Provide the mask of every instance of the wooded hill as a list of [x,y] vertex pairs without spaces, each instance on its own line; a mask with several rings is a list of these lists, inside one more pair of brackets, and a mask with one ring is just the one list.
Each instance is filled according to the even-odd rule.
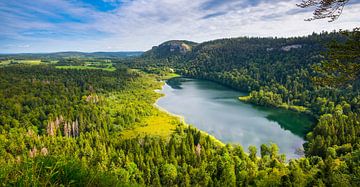
[[[312,79],[319,75],[312,67],[327,57],[322,52],[326,50],[326,43],[332,40],[345,40],[341,35],[334,33],[325,33],[297,38],[243,38],[216,40],[199,44],[182,41],[172,41],[148,51],[140,58],[111,61],[116,70],[77,68],[89,59],[59,59],[59,64],[43,63],[38,65],[12,63],[0,67],[0,182],[3,186],[45,186],[49,185],[82,186],[279,186],[360,186],[360,148],[359,81],[338,87],[317,85]],[[307,135],[305,147],[306,157],[286,162],[286,155],[278,155],[278,148],[275,144],[261,145],[259,155],[254,145],[244,149],[238,145],[221,145],[205,134],[194,128],[186,126],[179,121],[155,108],[152,103],[161,95],[153,91],[160,88],[159,76],[125,68],[124,65],[165,76],[172,69],[185,76],[211,80],[250,92],[249,97],[241,99],[247,102],[274,107],[281,107],[308,113],[316,117],[318,121],[313,130]],[[151,125],[156,126],[149,130],[154,131],[164,126],[169,127],[168,133],[157,135],[148,130]],[[136,129],[146,129],[146,134],[135,134],[144,131]],[[66,65],[65,68],[57,68],[57,65]]]
[[[355,81],[351,84],[345,85],[340,89],[320,85],[313,81],[314,77],[320,76],[320,74],[314,70],[314,66],[318,65],[322,60],[326,60],[326,45],[332,41],[342,41],[346,39],[338,33],[324,33],[320,34],[314,34],[306,37],[286,38],[245,38],[223,39],[206,42],[192,46],[191,50],[183,53],[178,53],[168,50],[168,55],[164,54],[165,48],[158,50],[163,44],[145,53],[142,58],[126,61],[130,66],[140,68],[148,71],[155,67],[160,67],[164,68],[169,67],[176,69],[181,75],[192,77],[206,79],[221,83],[243,91],[251,92],[249,97],[241,99],[258,104],[269,106],[281,107],[312,114],[318,117],[323,114],[328,113],[334,113],[337,105],[346,112],[354,111],[359,112],[359,80]],[[182,41],[178,41],[178,46],[182,46]]]
[[112,58],[123,58],[136,57],[140,56],[144,53],[139,51],[119,52],[88,52],[90,53],[73,51],[68,51],[66,52],[42,53],[28,53],[8,54],[1,54],[0,52],[0,60],[15,59],[50,59],[71,58],[107,58],[105,59]]
[[[145,55],[138,59],[125,61],[129,66],[139,68],[149,72],[161,68],[166,71],[170,68],[175,69],[180,75],[196,78],[211,80],[240,90],[249,92],[249,96],[239,98],[243,101],[265,106],[283,108],[307,113],[317,118],[317,123],[312,131],[305,138],[309,141],[304,145],[307,156],[315,155],[325,158],[331,148],[339,156],[347,154],[360,148],[360,122],[359,118],[360,106],[360,81],[356,80],[340,86],[322,85],[314,80],[323,75],[316,71],[316,66],[320,65],[321,61],[327,60],[327,46],[331,41],[344,42],[347,38],[337,32],[329,33],[325,32],[320,34],[314,34],[304,37],[282,38],[249,38],[245,37],[215,40],[194,45],[191,51],[179,54],[169,51],[169,55]],[[157,53],[157,47],[145,53]],[[178,45],[182,45],[180,40]]]

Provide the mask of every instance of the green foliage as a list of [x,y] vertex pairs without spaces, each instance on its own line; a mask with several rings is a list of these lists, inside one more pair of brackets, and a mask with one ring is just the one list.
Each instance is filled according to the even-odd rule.
[[[191,52],[184,54],[163,58],[150,58],[146,56],[142,58],[125,60],[122,62],[129,65],[129,66],[144,69],[170,67],[174,68],[179,74],[190,77],[210,80],[244,91],[250,92],[249,97],[242,97],[241,99],[255,104],[283,108],[301,112],[305,112],[318,117],[323,114],[330,113],[334,111],[331,105],[335,106],[344,102],[348,103],[354,112],[359,112],[360,91],[359,93],[360,84],[359,80],[352,81],[347,82],[342,88],[328,87],[322,87],[314,84],[313,77],[317,77],[321,76],[320,72],[314,71],[314,66],[317,66],[327,59],[322,55],[326,50],[326,43],[333,41],[349,41],[343,34],[335,33],[322,33],[320,34],[314,34],[306,37],[286,38],[245,38],[224,39],[211,41],[198,44],[193,47]],[[326,98],[326,102],[321,106],[326,110],[319,110],[317,100],[317,98]],[[350,42],[355,46],[360,42],[354,39]],[[333,56],[338,56],[345,53],[342,52]],[[355,55],[359,53],[347,53]],[[332,51],[336,51],[337,47]]]
[[86,69],[98,69],[108,71],[115,71],[116,69],[113,65],[110,60],[101,60],[93,59],[95,60],[88,59],[68,58],[64,59],[58,60],[60,61],[56,63],[56,68],[63,69],[77,69],[81,70]]
[[[324,157],[330,156],[334,156],[334,149],[337,156],[341,156],[349,154],[354,150],[360,149],[360,119],[358,114],[354,113],[350,113],[349,115],[338,114],[338,116],[329,114],[321,116],[317,125],[311,134],[309,134],[307,138],[310,141],[306,145],[307,149],[306,150],[307,154],[312,155],[316,155]],[[328,154],[330,150],[331,154]]]
[[319,74],[320,76],[314,77],[314,81],[319,84],[323,85],[338,86],[347,86],[350,82],[350,84],[355,81],[359,81],[360,77],[360,28],[356,28],[352,31],[341,31],[341,34],[345,36],[346,38],[345,42],[336,42],[334,41],[328,45],[329,50],[327,53],[328,60],[322,61],[321,64],[315,65],[314,68]]
[[[154,56],[122,61],[132,67],[145,69],[152,68],[173,67],[180,75],[196,78],[212,80],[237,89],[250,92],[250,95],[238,98],[243,101],[265,106],[284,108],[300,112],[305,112],[315,117],[318,121],[313,130],[306,137],[308,141],[305,145],[306,158],[298,160],[299,166],[293,165],[289,171],[290,175],[276,167],[283,166],[280,161],[285,160],[283,156],[276,156],[276,147],[262,146],[261,153],[262,159],[257,158],[257,149],[249,146],[249,158],[252,162],[246,166],[252,168],[249,172],[242,171],[235,174],[236,182],[240,180],[242,185],[258,185],[262,186],[291,184],[295,182],[301,186],[312,186],[337,185],[341,186],[358,185],[359,171],[358,165],[351,161],[359,149],[360,139],[359,119],[360,105],[360,83],[358,77],[359,52],[358,29],[352,32],[346,31],[339,33],[328,33],[314,34],[308,37],[288,38],[242,38],[215,40],[195,45],[190,52],[183,54]],[[321,55],[326,51],[326,42],[337,41],[330,45],[329,56],[329,63],[323,64],[328,58]],[[319,81],[326,80],[329,84],[322,86],[314,83],[314,76]],[[268,162],[275,158],[280,162]],[[255,176],[262,179],[259,181],[254,180]],[[217,185],[219,181],[208,182]],[[331,86],[340,83],[341,87]],[[153,49],[150,53],[157,53]]]
[[[155,66],[169,67],[176,66],[179,71],[189,76],[213,79],[235,87],[253,90],[254,101],[270,106],[284,105],[308,107],[313,113],[322,115],[317,126],[307,137],[309,141],[306,147],[307,157],[286,162],[285,155],[278,155],[278,147],[274,144],[261,146],[260,155],[256,147],[250,146],[248,155],[240,145],[224,145],[216,141],[211,137],[190,126],[185,127],[178,119],[172,121],[173,133],[162,136],[151,134],[148,130],[153,131],[156,124],[170,123],[171,119],[152,105],[160,95],[153,91],[161,86],[154,76],[146,75],[140,71],[127,69],[116,63],[117,71],[58,69],[51,65],[30,66],[15,64],[0,68],[0,183],[5,186],[49,186],[53,185],[80,186],[225,186],[360,186],[359,119],[358,115],[359,99],[351,97],[354,87],[346,91],[313,87],[309,81],[310,61],[301,61],[309,51],[303,48],[290,50],[288,56],[277,50],[268,55],[259,53],[258,49],[265,43],[273,45],[273,39],[239,39],[235,42],[231,40],[216,41],[197,45],[192,48],[193,53],[182,54],[171,59],[194,58],[198,60],[179,64],[165,60]],[[274,44],[279,47],[296,43],[303,39],[281,40],[283,43]],[[131,130],[145,133],[144,135],[123,137]],[[320,40],[319,35],[304,43],[317,49],[311,40]],[[267,63],[260,59],[267,56],[269,61],[275,63]],[[245,54],[240,54],[237,47],[241,50],[250,50]],[[255,52],[260,56],[252,58],[247,57]]]
[[3,181],[3,184],[19,186],[40,186],[55,185],[78,186],[97,186],[118,185],[122,184],[114,177],[116,176],[109,175],[105,172],[99,172],[89,169],[86,165],[82,165],[81,161],[74,158],[69,157],[69,158],[50,156],[39,156],[35,158],[22,161],[19,163],[7,164],[2,166],[0,173],[0,181]]

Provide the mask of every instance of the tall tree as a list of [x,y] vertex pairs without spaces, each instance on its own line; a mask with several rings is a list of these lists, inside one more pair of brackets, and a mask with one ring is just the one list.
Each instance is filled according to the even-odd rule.
[[338,86],[350,84],[357,80],[359,80],[360,76],[360,28],[356,28],[352,31],[340,31],[346,38],[346,42],[341,43],[339,42],[332,42],[329,46],[328,55],[328,60],[322,62],[320,66],[315,66],[315,70],[321,74],[321,77],[315,77],[315,82],[323,84],[330,85]]
[[328,18],[330,19],[329,22],[335,21],[341,15],[345,5],[351,0],[302,0],[302,1],[298,6],[302,8],[312,8],[316,7],[313,13],[313,17],[305,20],[311,21],[312,20]]

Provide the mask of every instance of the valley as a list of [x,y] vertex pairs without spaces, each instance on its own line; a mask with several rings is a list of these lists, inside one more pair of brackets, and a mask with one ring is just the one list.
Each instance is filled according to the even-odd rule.
[[275,143],[279,146],[279,152],[284,154],[289,158],[298,158],[304,155],[302,146],[306,134],[310,131],[314,121],[311,121],[311,116],[302,115],[294,112],[266,107],[260,107],[249,104],[243,103],[237,99],[241,95],[245,94],[209,81],[182,78],[169,79],[160,92],[166,95],[161,97],[156,104],[172,113],[182,116],[185,122],[191,124],[195,127],[208,133],[225,143],[236,144],[246,147],[253,145],[260,148],[261,144],[265,144],[270,142]]
[[346,82],[344,87],[320,84],[317,78],[323,78],[321,73],[317,71],[323,59],[319,54],[326,50],[321,41],[342,40],[340,33],[323,33],[297,38],[246,38],[224,39],[201,43],[180,40],[166,42],[136,57],[115,57],[102,52],[99,56],[63,57],[39,54],[1,56],[0,77],[0,178],[1,184],[40,186],[52,185],[97,186],[246,186],[292,185],[307,186],[354,186],[358,184],[360,144],[359,105],[359,81]]

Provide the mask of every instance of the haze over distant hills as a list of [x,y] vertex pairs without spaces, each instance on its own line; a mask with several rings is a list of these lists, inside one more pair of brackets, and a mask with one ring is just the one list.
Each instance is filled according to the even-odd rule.
[[0,57],[17,57],[38,58],[52,58],[73,57],[78,57],[97,58],[118,58],[131,57],[135,57],[139,56],[143,54],[143,52],[139,51],[131,51],[111,52],[85,52],[71,51],[67,51],[65,52],[44,53],[26,53],[6,54],[0,54]]

